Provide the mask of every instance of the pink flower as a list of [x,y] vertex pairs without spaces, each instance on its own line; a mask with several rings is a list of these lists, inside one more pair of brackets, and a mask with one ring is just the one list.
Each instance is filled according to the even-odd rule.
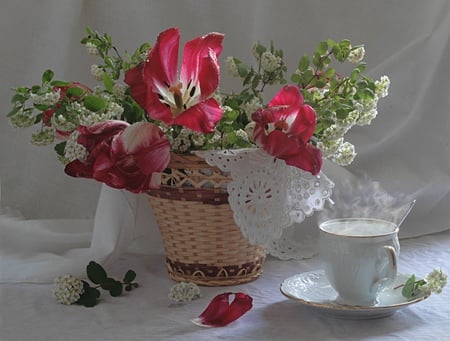
[[80,134],[77,141],[86,148],[89,154],[86,160],[75,160],[66,165],[65,172],[69,175],[77,177],[93,178],[114,188],[125,189],[135,193],[144,192],[160,184],[152,182],[152,174],[163,170],[167,167],[170,157],[170,144],[161,129],[152,123],[142,122],[135,123],[131,125],[123,121],[112,120],[95,124],[91,126],[80,126],[78,130]]
[[219,83],[219,65],[217,59],[222,50],[223,34],[215,33],[210,33],[204,36],[195,38],[185,44],[179,78],[177,74],[180,35],[178,28],[171,28],[159,34],[156,43],[150,52],[147,60],[134,68],[127,71],[125,75],[125,82],[129,85],[131,94],[135,100],[147,113],[151,118],[162,121],[169,125],[181,125],[198,132],[209,133],[213,131],[215,126],[222,116],[222,110],[218,102],[211,96],[217,88]]
[[[234,321],[243,315],[252,308],[252,297],[241,292],[235,293],[228,292],[216,296],[210,303],[200,316],[192,321],[195,324],[206,327],[222,327]],[[230,296],[234,296],[233,300],[230,304]]]
[[313,135],[316,123],[316,114],[313,109],[308,105],[303,104],[303,98],[297,87],[293,86],[284,86],[275,96],[265,109],[260,109],[255,112],[252,117],[256,124],[254,131],[254,139],[255,143],[269,154],[277,158],[282,159],[288,164],[310,172],[315,175],[320,171],[322,163],[322,157],[320,149],[313,146],[309,141]]

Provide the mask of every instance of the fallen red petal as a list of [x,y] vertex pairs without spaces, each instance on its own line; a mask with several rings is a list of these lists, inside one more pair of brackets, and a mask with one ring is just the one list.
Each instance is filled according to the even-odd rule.
[[[216,296],[198,318],[192,320],[193,323],[203,327],[220,327],[225,326],[241,317],[252,308],[252,297],[242,292],[234,293],[228,292]],[[234,296],[232,303],[229,298]]]

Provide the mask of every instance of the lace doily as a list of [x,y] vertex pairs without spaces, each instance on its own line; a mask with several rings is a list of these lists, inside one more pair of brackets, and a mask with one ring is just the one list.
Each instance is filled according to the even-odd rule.
[[303,222],[305,218],[312,215],[315,211],[322,210],[326,200],[330,198],[334,184],[322,173],[314,176],[310,173],[288,165],[282,160],[276,159],[259,149],[243,149],[239,150],[207,151],[197,152],[209,164],[230,173],[232,181],[228,183],[229,202],[234,214],[235,222],[240,228],[244,236],[252,243],[266,246],[268,253],[282,259],[299,259],[311,257],[314,253],[310,238],[301,238],[295,241],[287,234],[292,233],[293,225]]

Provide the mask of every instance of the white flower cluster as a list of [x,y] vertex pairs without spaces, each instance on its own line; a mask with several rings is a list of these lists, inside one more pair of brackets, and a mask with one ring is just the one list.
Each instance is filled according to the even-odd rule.
[[433,293],[440,294],[447,283],[447,274],[443,273],[441,269],[435,269],[427,275],[425,279],[425,284],[422,288],[425,292],[429,294]]
[[51,106],[55,104],[59,101],[60,97],[60,89],[54,90],[56,91],[51,90],[43,94],[31,94],[31,98],[34,104],[37,105],[44,105]]
[[234,77],[238,77],[239,75],[238,68],[233,57],[230,56],[226,58],[225,63],[227,69],[231,76],[232,75]]
[[365,50],[363,46],[361,46],[351,50],[348,56],[347,60],[353,64],[356,64],[362,61],[364,57],[365,53]]
[[180,282],[171,287],[170,291],[168,295],[169,299],[170,299],[179,303],[186,303],[198,298],[201,296],[200,288],[196,284],[188,282]]
[[66,164],[75,160],[78,159],[82,161],[87,159],[89,153],[85,147],[77,142],[78,136],[79,136],[79,132],[75,130],[70,136],[66,143],[64,151],[64,159],[62,160],[63,164]]
[[253,113],[262,107],[262,103],[260,99],[258,97],[254,97],[248,102],[242,103],[240,106],[240,107],[246,114],[249,121],[252,121],[251,117]]
[[388,91],[390,84],[390,79],[386,76],[382,76],[379,81],[375,81],[375,87],[376,87],[375,91],[378,97],[382,98],[387,96],[388,95]]
[[172,140],[171,143],[172,149],[174,150],[182,153],[187,151],[191,146],[191,141],[189,137],[190,133],[187,129],[182,129],[177,137]]
[[35,124],[35,118],[31,110],[26,110],[20,109],[17,113],[10,117],[10,119],[11,123],[14,128],[26,128],[31,126]]
[[[322,138],[316,145],[322,152],[323,157],[331,160],[341,166],[346,166],[352,163],[356,155],[355,148],[351,143],[344,141],[344,135],[355,125],[363,126],[369,125],[378,114],[377,105],[380,98],[387,96],[390,83],[388,76],[384,76],[375,82],[376,88],[374,97],[370,99],[359,99],[353,101],[354,110],[349,113],[345,118],[341,119],[334,114],[331,118],[334,123],[323,131]],[[326,91],[322,93],[315,91],[313,95],[316,97],[326,95]]]
[[261,58],[261,65],[264,71],[268,72],[272,72],[276,70],[280,67],[282,63],[282,59],[280,57],[276,56],[270,52],[266,51],[262,53]]
[[55,279],[54,285],[54,289],[53,293],[57,301],[62,304],[69,305],[77,302],[84,291],[83,288],[83,284],[81,280],[72,275],[68,274],[67,275],[59,276]]
[[121,84],[117,83],[115,83],[113,87],[113,92],[116,97],[120,99],[123,99],[125,96],[125,94],[127,87]]
[[202,146],[204,144],[205,140],[205,135],[201,133],[194,132],[191,136],[191,139],[194,146]]
[[253,141],[253,135],[254,129],[256,125],[257,124],[253,121],[251,121],[245,126],[244,130],[248,137],[249,141]]
[[32,144],[40,146],[45,146],[50,144],[54,142],[55,138],[55,132],[54,128],[45,126],[40,130],[32,134],[31,141]]
[[93,56],[97,56],[99,55],[99,51],[96,45],[90,42],[87,42],[85,45],[87,51],[89,55]]
[[101,81],[103,79],[103,75],[105,71],[104,71],[102,67],[98,66],[97,64],[93,64],[92,66],[91,64],[91,70],[90,68],[91,74],[97,81]]
[[249,141],[249,137],[246,131],[242,129],[237,129],[239,130],[235,130],[237,131],[235,132],[238,139],[246,141]]

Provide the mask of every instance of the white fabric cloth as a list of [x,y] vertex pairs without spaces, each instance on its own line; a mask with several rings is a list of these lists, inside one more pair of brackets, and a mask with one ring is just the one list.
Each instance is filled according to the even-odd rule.
[[[233,287],[201,287],[201,298],[183,306],[173,306],[168,298],[169,288],[175,284],[168,276],[163,264],[164,260],[162,255],[147,256],[128,254],[107,268],[108,274],[118,279],[130,268],[137,272],[137,281],[141,286],[122,297],[113,298],[102,291],[101,302],[92,309],[79,306],[66,306],[58,304],[51,294],[52,285],[0,284],[0,340],[5,341],[41,341],[54,340],[77,341],[82,339],[99,341],[116,340],[138,341],[159,340],[184,341],[237,340],[241,341],[252,340],[305,340],[312,341],[335,340],[355,341],[402,340],[447,340],[450,333],[450,286],[445,287],[441,295],[433,295],[425,300],[398,311],[390,317],[374,320],[344,320],[327,317],[280,294],[280,285],[284,279],[293,275],[320,269],[320,264],[317,258],[299,261],[279,261],[270,257],[265,264],[263,274],[255,282]],[[436,267],[442,267],[443,272],[450,273],[450,231],[413,239],[401,240],[400,272],[423,277]],[[253,308],[242,317],[226,327],[206,329],[193,324],[189,321],[198,316],[215,295],[228,291],[233,292],[241,291],[253,296]]]
[[[137,195],[103,186],[94,220],[86,220],[78,219],[28,220],[6,213],[0,215],[0,282],[27,282],[31,283],[52,282],[54,278],[62,273],[71,273],[76,276],[85,276],[85,268],[91,259],[107,266],[113,264],[126,250],[144,251],[149,254],[162,254],[162,248],[151,209],[144,195]],[[140,241],[144,244],[139,246]]]
[[[319,40],[349,38],[355,43],[365,43],[368,73],[376,79],[387,74],[391,80],[389,96],[381,101],[378,108],[379,115],[370,126],[353,129],[347,137],[357,146],[358,155],[353,165],[346,170],[327,163],[323,172],[339,187],[346,179],[370,177],[391,193],[402,193],[417,200],[416,206],[402,225],[400,237],[415,236],[449,229],[450,181],[450,140],[449,89],[450,69],[446,66],[449,55],[450,3],[445,0],[418,1],[400,0],[396,1],[346,0],[337,2],[322,0],[306,3],[294,0],[202,1],[112,1],[8,0],[3,2],[0,14],[0,43],[3,48],[0,69],[3,89],[0,95],[0,158],[0,177],[2,181],[2,205],[22,212],[27,219],[23,221],[8,217],[0,217],[2,266],[0,273],[5,280],[47,281],[58,269],[57,264],[66,269],[90,256],[106,261],[120,254],[137,234],[141,226],[153,225],[152,219],[142,225],[140,215],[135,212],[143,198],[103,188],[99,199],[101,186],[93,181],[70,178],[64,174],[51,148],[39,148],[28,144],[33,129],[15,130],[8,124],[6,114],[11,109],[9,88],[39,83],[42,72],[48,68],[55,69],[57,79],[80,81],[93,86],[94,82],[89,73],[90,65],[96,62],[79,43],[86,25],[111,35],[121,51],[132,51],[144,41],[154,42],[158,33],[170,26],[180,26],[183,41],[211,31],[225,32],[226,36],[221,61],[230,55],[249,61],[253,42],[258,40],[268,44],[271,40],[284,51],[289,70],[293,72],[302,53],[311,54]],[[293,233],[301,236],[317,232],[315,218],[304,221]],[[221,88],[228,92],[237,85],[223,67]],[[156,232],[146,238],[159,246]],[[268,91],[266,100],[277,91],[276,87]]]

